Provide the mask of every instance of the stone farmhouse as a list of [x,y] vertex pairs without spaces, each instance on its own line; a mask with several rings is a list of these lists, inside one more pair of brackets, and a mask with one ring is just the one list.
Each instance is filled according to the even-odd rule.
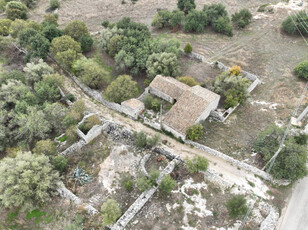
[[213,92],[198,85],[191,87],[171,77],[164,77],[158,74],[151,83],[148,89],[149,93],[169,102],[174,104],[171,109],[167,112],[163,118],[162,123],[163,128],[168,131],[172,133],[175,137],[179,137],[185,139],[186,134],[186,130],[192,125],[204,120],[209,116],[211,111],[216,109],[218,105],[220,99],[219,95]]

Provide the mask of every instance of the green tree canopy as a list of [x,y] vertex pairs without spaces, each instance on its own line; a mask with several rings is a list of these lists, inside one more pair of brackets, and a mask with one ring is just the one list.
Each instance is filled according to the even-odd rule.
[[238,26],[239,28],[243,28],[247,26],[251,22],[252,16],[251,12],[247,9],[246,8],[241,10],[240,11],[233,14],[232,17],[232,22]]
[[208,19],[206,13],[203,11],[191,10],[187,16],[186,15],[184,26],[184,30],[190,32],[197,32],[199,33],[204,32],[205,27],[208,25]]
[[27,19],[27,15],[28,11],[27,7],[23,3],[16,1],[11,1],[7,3],[6,8],[6,17],[11,20],[20,19]]
[[293,14],[289,16],[282,22],[281,29],[285,32],[292,35],[295,34],[300,35],[301,32],[304,35],[308,35],[308,31],[306,27],[306,26],[308,23],[308,16],[305,11],[301,11],[296,14]]
[[56,188],[56,184],[59,180],[58,174],[52,170],[52,167],[47,156],[43,155],[36,155],[29,152],[18,152],[15,158],[5,158],[0,161],[0,201],[3,206],[7,208],[21,207],[24,210],[29,210],[42,205],[50,199],[50,192]]
[[137,96],[139,92],[139,88],[137,82],[133,81],[131,76],[126,75],[122,75],[117,77],[117,79],[112,82],[107,88],[104,95],[108,100],[118,103],[120,103],[124,101]]
[[201,156],[195,156],[195,157],[191,159],[187,159],[185,162],[188,170],[190,173],[196,173],[200,171],[206,171],[209,165],[209,163],[207,159]]
[[196,8],[195,0],[178,0],[177,7],[186,14],[192,10]]
[[121,216],[121,210],[118,204],[115,200],[111,199],[107,199],[103,205],[102,204],[101,210],[103,218],[103,225],[106,226],[115,223],[117,219]]
[[297,77],[303,78],[307,80],[308,80],[308,61],[304,61],[302,62],[295,67],[294,72]]
[[242,216],[246,214],[248,210],[248,208],[246,204],[246,200],[244,196],[242,195],[235,195],[230,199],[228,200],[226,206],[228,210],[229,214],[231,218],[237,218],[238,216]]

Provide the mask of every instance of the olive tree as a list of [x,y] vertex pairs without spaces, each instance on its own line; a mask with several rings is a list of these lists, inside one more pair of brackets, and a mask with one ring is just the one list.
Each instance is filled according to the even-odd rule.
[[54,73],[54,71],[52,67],[51,67],[41,59],[36,63],[36,62],[27,63],[23,70],[25,73],[26,79],[29,85],[34,85],[34,83],[39,82],[42,78],[43,75],[46,75]]
[[239,28],[243,28],[247,26],[251,22],[252,16],[251,12],[247,9],[246,8],[241,10],[240,11],[233,14],[232,17],[232,22],[238,26]]
[[208,25],[208,21],[206,13],[203,11],[192,10],[186,17],[185,20],[184,26],[184,30],[190,32],[197,32],[199,33],[204,32],[205,27]]
[[185,160],[185,163],[189,172],[192,173],[196,173],[200,171],[206,171],[209,165],[209,163],[207,159],[201,156],[196,156],[192,159],[189,159]]
[[139,88],[137,82],[133,81],[131,76],[127,75],[120,75],[112,82],[111,83],[107,88],[104,95],[108,100],[118,103],[120,103],[124,101],[137,96],[139,92]]
[[294,72],[297,77],[303,78],[307,80],[308,80],[308,61],[304,61],[302,62],[295,67]]
[[11,1],[7,3],[6,8],[6,17],[11,20],[20,19],[27,19],[27,15],[28,11],[27,7],[21,2],[15,1]]
[[59,180],[58,174],[53,170],[48,157],[42,154],[42,155],[33,154],[30,152],[18,152],[15,158],[5,158],[0,161],[0,203],[7,208],[22,208],[22,210],[30,210],[45,203],[50,200],[51,191],[56,189],[56,185]]
[[7,36],[9,35],[9,31],[12,21],[13,20],[7,19],[0,19],[0,35],[3,36]]
[[153,80],[156,75],[160,75],[167,76],[177,77],[180,73],[179,65],[177,57],[174,53],[168,53],[164,52],[162,53],[155,53],[149,56],[149,57],[146,63],[147,74],[150,81]]
[[178,8],[186,14],[190,11],[196,8],[195,0],[178,0],[177,5]]

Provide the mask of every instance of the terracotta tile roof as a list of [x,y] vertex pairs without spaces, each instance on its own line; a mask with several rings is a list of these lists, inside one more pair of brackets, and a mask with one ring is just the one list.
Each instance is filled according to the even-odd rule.
[[193,125],[196,121],[206,109],[209,104],[213,101],[220,97],[219,95],[198,85],[188,89],[183,94],[177,102],[173,106],[169,112],[166,115],[163,121],[163,123],[180,133],[186,136],[186,131],[189,126]]
[[154,88],[168,95],[172,98],[178,100],[184,92],[190,88],[189,86],[179,81],[172,77],[166,77],[159,75],[158,74],[150,84],[150,87]]
[[133,98],[128,100],[127,100],[121,103],[121,105],[124,105],[133,109],[137,109],[144,105],[143,102],[142,102],[135,98]]

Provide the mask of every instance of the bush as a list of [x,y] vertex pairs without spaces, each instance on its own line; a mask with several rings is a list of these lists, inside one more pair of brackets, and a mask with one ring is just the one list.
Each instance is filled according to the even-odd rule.
[[234,13],[232,16],[232,21],[237,27],[242,28],[246,27],[247,25],[251,23],[252,16],[251,12],[247,9],[243,9],[238,12]]
[[155,53],[149,56],[148,61],[147,59],[146,65],[147,73],[149,81],[152,81],[156,75],[159,75],[176,77],[180,74],[180,70],[178,61],[177,56],[173,53],[168,53],[165,52],[161,53]]
[[76,132],[76,126],[73,125],[69,127],[65,132],[65,134],[67,138],[68,143],[72,143],[76,141],[78,138],[78,136]]
[[197,32],[199,33],[204,32],[205,27],[208,25],[208,19],[206,13],[203,11],[191,10],[187,16],[186,15],[184,26],[184,30],[188,32]]
[[102,67],[93,59],[88,59],[84,57],[78,60],[74,63],[72,67],[72,71],[80,78],[82,82],[90,87],[95,89],[99,89],[108,84],[110,80],[110,73],[107,71]]
[[192,51],[192,47],[190,43],[189,44],[188,42],[184,48],[184,52],[187,53],[191,53]]
[[308,24],[308,16],[305,11],[301,11],[296,14],[291,15],[286,19],[282,22],[282,24],[281,29],[285,32],[292,35],[295,34],[300,35],[301,32],[304,36],[307,35],[308,35],[308,31],[306,27],[304,26]]
[[61,37],[63,33],[62,32],[60,29],[59,30],[55,24],[49,24],[51,25],[47,25],[42,29],[42,33],[44,36],[46,38],[51,42],[54,38]]
[[227,109],[238,103],[243,103],[249,96],[248,88],[250,84],[250,82],[248,79],[241,76],[231,75],[231,76],[227,73],[222,73],[222,74],[216,77],[215,79],[212,83],[212,85],[211,89],[215,92],[221,95],[224,101],[225,100],[227,100],[227,102],[225,101],[225,108]]
[[151,185],[153,186],[157,186],[157,180],[160,174],[161,173],[157,170],[152,168],[150,171],[149,176],[149,180]]
[[195,0],[178,0],[177,5],[178,8],[186,14],[192,10],[196,8]]
[[52,158],[52,164],[56,170],[57,170],[62,173],[62,172],[66,171],[67,167],[68,167],[67,163],[67,159],[63,156],[59,155]]
[[130,174],[126,173],[125,173],[121,175],[120,184],[129,192],[131,192],[133,189],[133,178]]
[[117,220],[121,215],[121,210],[118,204],[115,200],[111,199],[107,199],[102,206],[101,209],[103,220],[103,226],[106,226],[115,223]]
[[295,67],[294,72],[297,77],[303,78],[307,80],[308,80],[308,61],[304,61],[302,62]]
[[[286,179],[294,181],[303,177],[307,174],[306,162],[307,156],[307,151],[304,145],[301,145],[302,142],[296,137],[289,137],[286,141],[283,148],[277,157],[270,172],[274,178],[279,179]],[[261,154],[265,164],[269,161],[278,149],[284,133],[284,129],[280,128],[276,126],[269,126],[267,129],[259,133],[259,134],[253,145],[256,152]],[[300,144],[297,143],[299,140]]]
[[234,65],[236,66],[232,66],[229,71],[230,73],[230,75],[234,75],[239,76],[241,75],[242,70],[240,66]]
[[49,7],[51,10],[55,10],[55,9],[59,8],[60,5],[59,0],[50,0],[49,3]]
[[100,120],[99,119],[96,115],[95,115],[88,117],[83,124],[79,127],[82,132],[86,135],[88,132],[93,126],[101,124]]
[[5,11],[6,6],[7,2],[4,0],[0,0],[0,10],[1,12]]
[[45,140],[41,140],[37,142],[33,150],[33,153],[38,154],[43,154],[49,156],[55,155],[57,152],[56,146],[54,142],[49,139]]
[[150,95],[147,95],[144,99],[144,103],[146,108],[149,109],[150,109],[157,112],[160,111],[161,103],[162,102],[158,99]]
[[221,17],[223,18],[228,17],[228,14],[226,10],[225,11],[225,6],[224,6],[220,3],[216,4],[215,3],[208,5],[204,5],[203,10],[206,14],[209,22],[209,24],[213,26],[214,22]]
[[214,30],[219,33],[221,33],[231,37],[232,35],[233,37],[232,26],[230,24],[230,19],[227,17],[220,17],[215,21],[214,21],[212,25]]
[[30,53],[31,57],[44,59],[46,58],[49,51],[50,44],[49,40],[42,35],[40,34],[38,34],[36,35],[30,39],[31,47],[31,51]]
[[9,31],[12,21],[9,19],[0,19],[0,35],[3,36],[7,36],[9,35]]
[[161,29],[165,27],[169,26],[169,21],[171,17],[171,12],[170,12],[166,10],[159,10],[155,15],[153,20],[151,24],[152,27],[157,27],[155,28]]
[[44,18],[41,24],[42,24],[43,28],[44,27],[51,25],[55,25],[57,28],[58,24],[58,15],[56,14],[49,13],[51,14],[46,14],[45,13]]
[[184,77],[180,77],[176,78],[177,80],[191,87],[198,85],[200,84],[193,78],[188,76],[182,76]]
[[185,16],[184,12],[178,10],[174,10],[174,12],[173,10],[170,16],[170,19],[169,23],[172,28],[179,27],[180,27],[185,18]]
[[177,186],[177,182],[174,179],[173,180],[169,174],[163,178],[160,185],[159,190],[160,188],[160,192],[162,195],[169,194],[170,194],[173,189]]
[[209,165],[209,163],[207,159],[201,156],[195,156],[193,159],[185,161],[186,165],[187,168],[190,173],[196,173],[200,171],[206,171]]
[[39,33],[35,30],[31,28],[26,28],[24,29],[18,33],[18,41],[19,45],[25,48],[29,48],[31,44],[30,40],[38,34]]
[[304,134],[300,134],[296,136],[294,136],[294,138],[295,142],[300,145],[305,145],[307,144],[308,136],[308,135]]
[[52,167],[47,156],[41,155],[31,154],[31,152],[18,152],[15,158],[5,158],[0,161],[0,203],[6,208],[22,208],[22,210],[30,210],[34,208],[39,207],[50,200],[50,192],[56,188],[56,184],[59,180],[58,174],[52,170]]
[[244,196],[242,195],[235,195],[230,199],[228,200],[226,206],[228,210],[229,214],[230,217],[235,219],[236,218],[239,216],[242,216],[247,213],[248,209],[247,205],[246,204],[246,200]]
[[63,31],[65,35],[67,35],[71,37],[77,41],[83,36],[89,36],[89,32],[85,23],[81,21],[77,20],[75,20],[66,25],[66,26]]
[[102,23],[102,26],[106,28],[107,28],[110,22],[108,20],[104,20]]
[[158,134],[153,135],[152,137],[148,137],[147,140],[147,146],[149,147],[153,147],[157,145],[160,141],[160,135]]
[[125,75],[120,75],[108,86],[105,92],[104,96],[110,101],[117,102],[115,103],[120,103],[126,100],[136,97],[139,93],[139,88],[137,82],[133,81],[131,76]]
[[90,51],[94,41],[93,40],[91,36],[90,35],[88,36],[81,36],[79,40],[78,40],[81,45],[81,48],[83,52],[87,52]]
[[151,188],[152,186],[151,182],[150,181],[146,176],[141,176],[143,177],[138,177],[136,181],[136,184],[139,191],[143,192]]
[[15,1],[11,1],[7,3],[6,8],[6,17],[11,20],[20,19],[27,19],[27,15],[28,11],[27,7],[23,3]]
[[141,148],[145,148],[147,144],[147,134],[145,132],[141,131],[142,132],[135,132],[134,135],[135,139],[135,143],[136,147]]
[[196,124],[191,126],[187,129],[186,134],[186,138],[193,141],[198,140],[203,134],[203,126],[200,124]]

